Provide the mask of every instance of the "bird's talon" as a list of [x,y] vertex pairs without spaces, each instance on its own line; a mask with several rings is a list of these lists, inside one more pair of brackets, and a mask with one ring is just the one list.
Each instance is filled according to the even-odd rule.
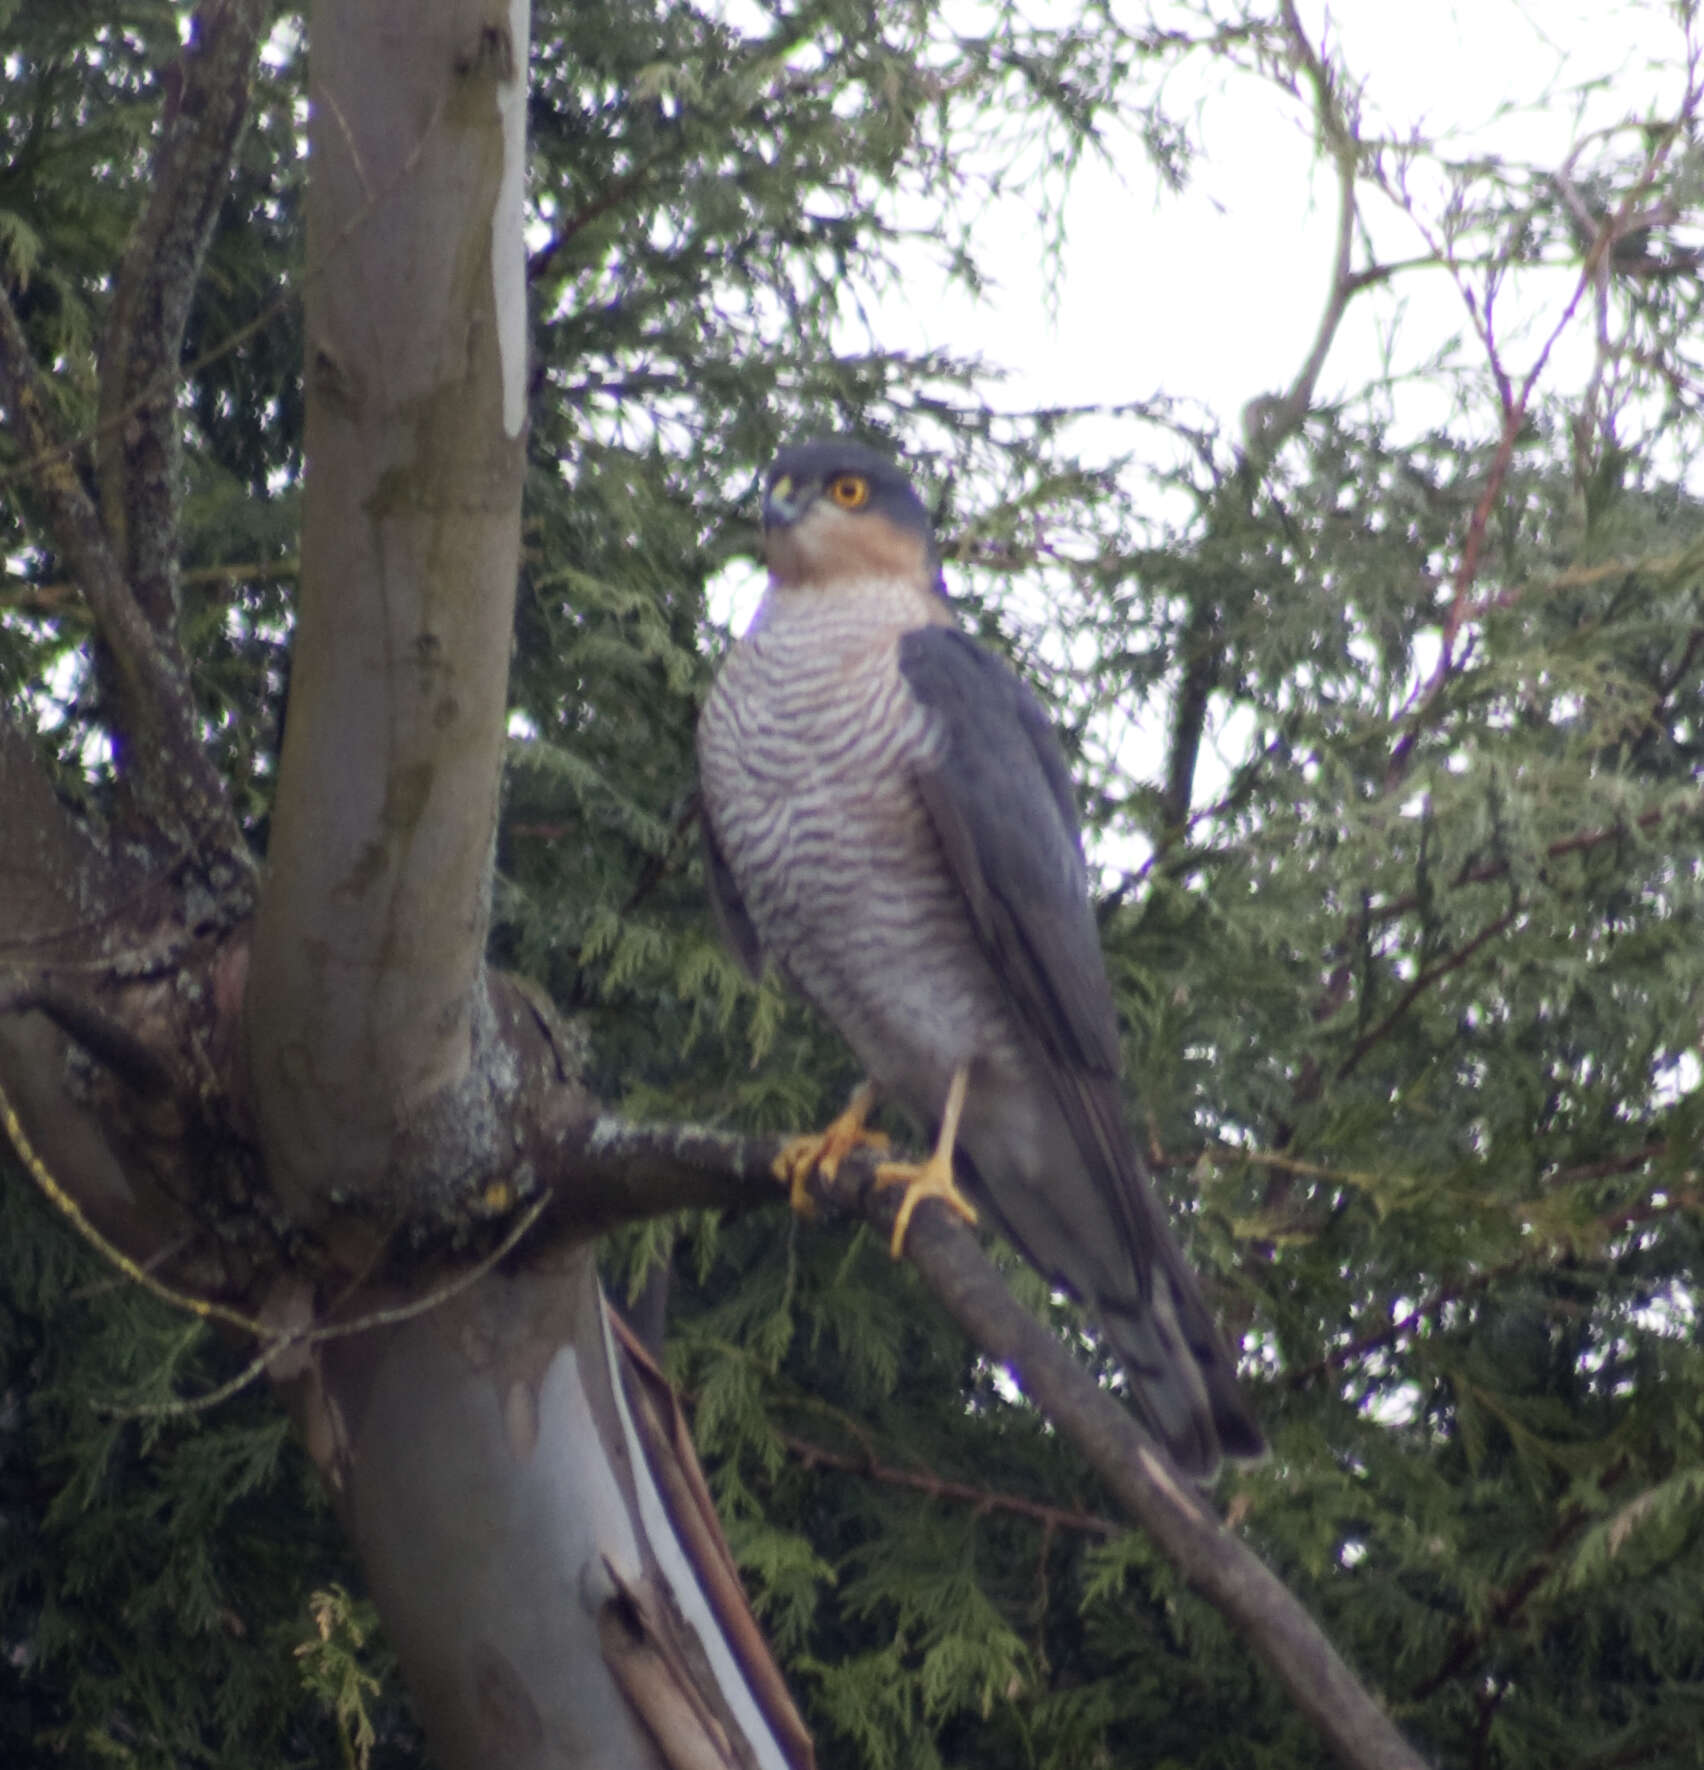
[[807,1192],[809,1176],[815,1165],[820,1139],[816,1137],[799,1137],[785,1144],[771,1165],[775,1179],[788,1188],[790,1209],[802,1216],[813,1215],[815,1207]]
[[955,1186],[950,1155],[944,1158],[938,1152],[921,1163],[884,1162],[876,1169],[874,1180],[878,1188],[902,1184],[906,1189],[890,1240],[890,1252],[895,1259],[901,1256],[907,1231],[917,1204],[926,1198],[936,1198],[972,1226],[978,1221],[976,1210]]
[[789,1207],[800,1216],[813,1216],[816,1207],[808,1191],[811,1174],[819,1172],[826,1181],[832,1182],[846,1156],[859,1145],[886,1150],[891,1142],[885,1133],[865,1129],[865,1121],[874,1104],[874,1090],[860,1087],[845,1110],[820,1133],[796,1137],[783,1146],[771,1167],[777,1179],[789,1189]]

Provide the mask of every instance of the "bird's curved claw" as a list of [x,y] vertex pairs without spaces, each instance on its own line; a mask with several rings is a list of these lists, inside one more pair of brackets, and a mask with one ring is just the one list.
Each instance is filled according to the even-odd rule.
[[802,1216],[814,1215],[815,1207],[808,1190],[811,1174],[820,1172],[825,1179],[832,1182],[844,1157],[861,1144],[885,1150],[891,1141],[884,1133],[867,1130],[864,1125],[876,1099],[874,1087],[866,1083],[855,1092],[845,1110],[819,1133],[796,1137],[784,1145],[771,1167],[777,1179],[788,1188],[790,1209]]
[[975,1209],[956,1188],[953,1177],[953,1153],[968,1090],[969,1065],[959,1066],[949,1086],[934,1150],[923,1163],[890,1162],[879,1165],[874,1176],[877,1187],[903,1185],[906,1190],[891,1233],[890,1252],[895,1259],[901,1256],[908,1227],[917,1204],[926,1198],[936,1198],[970,1224],[978,1222]]
[[890,1252],[895,1259],[901,1256],[907,1231],[916,1206],[926,1198],[936,1198],[972,1226],[978,1221],[975,1208],[954,1185],[951,1152],[938,1149],[921,1163],[892,1162],[880,1164],[875,1171],[874,1182],[877,1187],[903,1185],[906,1190],[895,1221],[890,1242]]

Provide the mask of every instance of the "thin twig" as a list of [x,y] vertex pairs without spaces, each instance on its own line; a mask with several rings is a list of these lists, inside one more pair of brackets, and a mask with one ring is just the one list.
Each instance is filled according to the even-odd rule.
[[966,1505],[976,1512],[1004,1512],[1024,1517],[1042,1525],[1048,1531],[1065,1530],[1106,1539],[1122,1534],[1127,1527],[1119,1521],[945,1478],[928,1469],[913,1469],[885,1463],[871,1455],[853,1456],[789,1434],[780,1434],[779,1441],[808,1468],[820,1466],[849,1472],[884,1484],[906,1488],[936,1498]]
[[[1543,851],[1547,860],[1588,852],[1602,845],[1626,839],[1630,831],[1652,829],[1665,818],[1704,815],[1704,794],[1693,799],[1652,809],[1622,824],[1582,830],[1549,843]],[[1451,882],[1452,888],[1497,881],[1507,876],[1513,863],[1507,858],[1463,865]],[[1368,924],[1379,924],[1422,907],[1421,895],[1411,893],[1370,904],[1363,913]]]
[[1446,243],[1440,242],[1414,217],[1430,247],[1448,262],[1485,349],[1499,392],[1502,420],[1498,442],[1485,485],[1471,515],[1456,570],[1452,602],[1445,619],[1439,656],[1432,673],[1414,699],[1386,769],[1387,791],[1400,785],[1434,707],[1457,670],[1456,643],[1467,616],[1471,591],[1477,578],[1491,514],[1500,500],[1531,400],[1556,345],[1597,280],[1599,267],[1675,146],[1700,94],[1689,84],[1681,114],[1663,130],[1613,214],[1601,220],[1569,298],[1516,389],[1497,351],[1493,318],[1495,271],[1487,277],[1483,303],[1474,300]]
[[136,1404],[94,1403],[98,1410],[116,1419],[182,1417],[208,1411],[235,1396],[264,1373],[270,1364],[288,1351],[399,1324],[434,1310],[469,1289],[507,1256],[539,1220],[551,1201],[548,1194],[540,1194],[521,1214],[500,1243],[488,1255],[444,1285],[409,1302],[366,1313],[352,1320],[299,1329],[287,1329],[271,1335],[245,1367],[228,1381],[194,1398],[175,1398],[169,1402]]
[[[1334,1347],[1324,1358],[1287,1374],[1285,1386],[1298,1390],[1408,1337],[1450,1305],[1480,1294],[1491,1286],[1555,1259],[1555,1245],[1550,1243],[1437,1288],[1397,1318]],[[1648,1199],[1596,1218],[1596,1228],[1606,1241],[1641,1223],[1704,1208],[1704,1190],[1685,1188],[1671,1192],[1661,1203]],[[1547,1178],[1547,1185],[1602,1178],[1633,1171],[1666,1153],[1667,1143],[1656,1142],[1624,1156],[1561,1171]]]
[[1369,1052],[1391,1032],[1418,998],[1444,977],[1464,967],[1478,950],[1510,926],[1521,912],[1523,905],[1518,902],[1503,914],[1484,926],[1463,946],[1417,976],[1389,1013],[1359,1039],[1337,1070],[1335,1079],[1341,1081],[1347,1078]]

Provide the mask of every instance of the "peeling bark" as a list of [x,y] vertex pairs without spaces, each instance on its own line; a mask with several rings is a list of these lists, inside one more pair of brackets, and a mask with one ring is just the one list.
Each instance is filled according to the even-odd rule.
[[[742,1635],[725,1630],[727,1557],[678,1532],[670,1506],[689,1485],[678,1451],[655,1432],[653,1416],[630,1401],[629,1354],[611,1338],[589,1248],[582,1245],[516,1271],[493,1273],[472,1290],[417,1320],[332,1342],[283,1377],[307,1440],[366,1569],[441,1763],[553,1770],[566,1766],[755,1767],[810,1763],[808,1744],[742,1602]],[[791,1722],[793,1754],[778,1743],[768,1710]],[[737,1655],[759,1641],[755,1682]]]

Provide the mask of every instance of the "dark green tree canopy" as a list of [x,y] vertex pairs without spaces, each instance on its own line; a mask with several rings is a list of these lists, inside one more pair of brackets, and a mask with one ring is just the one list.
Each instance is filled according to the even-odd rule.
[[[1287,2],[1130,25],[1120,10],[822,3],[727,8],[538,0],[531,17],[526,487],[489,957],[548,993],[583,1047],[584,1086],[627,1119],[776,1133],[820,1122],[856,1080],[847,1052],[772,982],[753,988],[714,940],[689,823],[694,718],[723,646],[721,574],[753,554],[756,475],[783,440],[844,430],[903,455],[936,509],[949,581],[972,626],[1028,669],[1055,706],[1082,788],[1135,1123],[1246,1373],[1273,1455],[1221,1483],[1230,1522],[1298,1592],[1429,1761],[1478,1769],[1692,1764],[1704,1715],[1699,1047],[1704,984],[1704,497],[1700,491],[1700,83],[1693,7],[1637,15],[1669,77],[1664,107],[1585,130],[1561,169],[1373,133],[1364,77]],[[658,1215],[606,1238],[600,1266],[679,1384],[733,1554],[826,1766],[1311,1766],[1320,1745],[1219,1616],[1119,1514],[1102,1481],[867,1228],[762,1210]],[[0,347],[0,817],[21,757],[88,826],[121,845],[152,816],[113,748],[130,682],[53,514],[48,478],[72,474],[178,630],[197,729],[244,841],[266,856],[296,635],[307,399],[304,294],[346,248],[306,243],[308,19],[271,9],[175,361],[110,370],[141,321],[114,302],[126,254],[174,249],[145,231],[160,144],[206,122],[185,58],[222,13],[154,0],[0,0],[0,277],[11,311]],[[254,1387],[203,1413],[164,1408],[235,1377],[250,1352],[117,1278],[12,1162],[0,1183],[0,1751],[5,1764],[415,1764],[423,1748],[354,1564],[285,1419]],[[1009,411],[981,361],[887,348],[883,302],[928,276],[983,290],[992,228],[1027,210],[1051,240],[1084,155],[1185,202],[1211,112],[1172,114],[1169,81],[1204,67],[1228,107],[1263,81],[1286,97],[1343,209],[1316,353],[1223,435],[1167,380],[1141,409]],[[1462,330],[1427,376],[1429,428],[1414,429],[1395,373],[1353,384],[1338,325],[1423,287],[1454,291]],[[121,520],[160,409],[182,441],[170,535]],[[236,1177],[201,1219],[260,1266],[285,1238]],[[27,832],[0,823],[0,998],[48,949],[7,940]],[[1075,1312],[1002,1254],[1012,1288],[1111,1383],[1114,1371]],[[140,872],[199,904],[203,875],[139,835]],[[72,445],[46,462],[29,400]]]

